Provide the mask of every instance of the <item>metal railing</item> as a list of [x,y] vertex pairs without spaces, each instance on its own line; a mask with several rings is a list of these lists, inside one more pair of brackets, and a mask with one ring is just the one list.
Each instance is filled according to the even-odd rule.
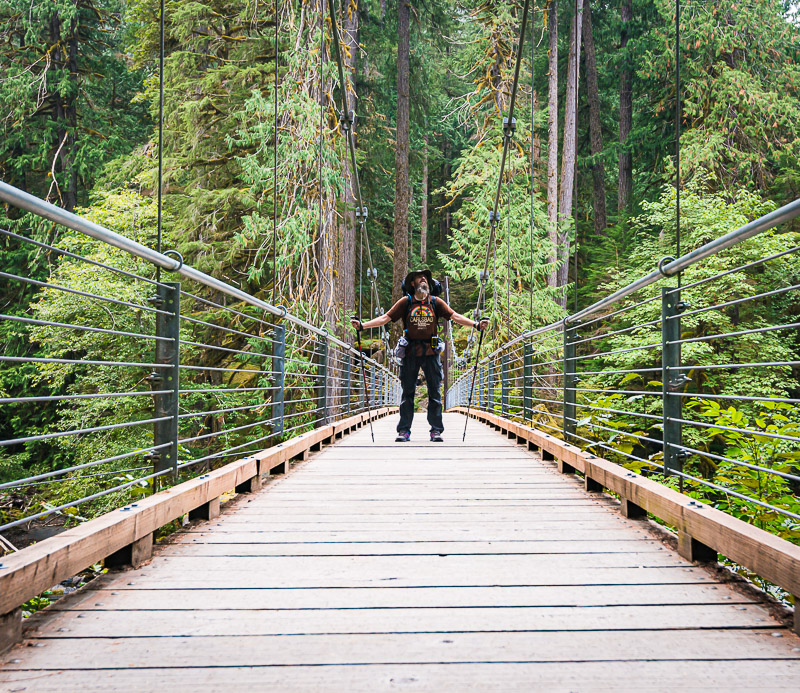
[[[186,265],[176,253],[160,254],[141,244],[0,182],[0,200],[55,223],[61,241],[48,241],[0,228],[4,258],[23,251],[38,257],[39,276],[0,266],[0,279],[8,288],[26,292],[28,309],[0,315],[11,338],[0,353],[0,366],[15,386],[0,392],[0,522],[0,532],[58,515],[77,515],[79,505],[96,502],[92,514],[124,505],[139,495],[207,471],[212,465],[244,457],[323,424],[400,401],[397,375],[371,358],[363,357],[353,346],[286,311]],[[186,281],[156,281],[155,267],[176,273]],[[33,421],[32,430],[19,431],[19,420]]]
[[[677,488],[724,511],[795,541],[800,539],[800,383],[800,299],[800,237],[786,228],[772,232],[773,243],[742,245],[750,239],[800,216],[798,200],[677,258],[664,258],[659,268],[560,322],[530,331],[496,349],[477,364],[452,368],[453,383],[446,396],[446,407],[466,406],[471,401],[472,407],[529,423],[545,432]],[[714,271],[705,261],[712,257],[720,258]]]

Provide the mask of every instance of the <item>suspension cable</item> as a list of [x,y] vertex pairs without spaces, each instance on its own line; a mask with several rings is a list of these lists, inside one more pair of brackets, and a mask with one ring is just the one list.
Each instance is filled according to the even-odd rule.
[[[157,205],[157,252],[162,253],[162,207],[163,173],[163,132],[164,110],[164,66],[165,44],[165,0],[160,1],[160,32],[159,63],[159,119],[158,142],[158,182]],[[156,270],[156,281],[161,282],[161,267],[157,265]]]
[[275,0],[275,34],[274,95],[274,145],[273,198],[273,255],[272,259],[273,271],[272,303],[275,304],[278,280],[277,269],[277,238],[278,196],[278,86],[279,78],[278,74],[279,66],[279,0]]
[[535,58],[535,6],[534,8],[531,21],[531,105],[530,128],[531,143],[530,168],[530,223],[529,227],[530,243],[529,311],[529,323],[528,330],[533,329],[533,294],[534,280],[533,265],[534,243],[534,178],[533,174],[534,168],[534,119],[535,111],[534,104],[535,84],[534,80]]
[[[485,290],[485,283],[484,279],[487,275],[489,263],[495,242],[497,227],[499,223],[499,205],[506,162],[517,122],[513,116],[519,83],[519,77],[522,58],[522,51],[530,6],[530,0],[525,0],[520,28],[518,45],[516,51],[516,60],[508,112],[508,116],[503,118],[503,146],[497,186],[492,210],[489,215],[490,231],[481,279],[480,288],[475,310],[479,312]],[[475,326],[470,331],[469,341],[473,341]]]
[[[351,179],[351,189],[357,204],[355,212],[356,220],[360,225],[364,240],[367,253],[368,269],[368,277],[370,281],[370,290],[374,297],[376,308],[381,308],[380,298],[378,293],[376,272],[372,257],[368,234],[365,227],[368,211],[363,202],[357,165],[353,129],[355,122],[355,112],[349,108],[348,83],[345,77],[335,4],[335,0],[328,0],[332,28],[333,52],[337,63],[342,101],[342,111],[340,115],[340,120],[347,142],[352,173]],[[384,334],[386,329],[381,329]]]
[[[676,0],[675,27],[675,49],[676,69],[675,74],[676,96],[675,131],[676,165],[676,257],[681,257],[680,194],[680,147],[681,125],[681,111],[682,107],[681,100],[680,59],[680,11],[681,7],[680,0]],[[682,273],[679,272],[677,278],[678,286],[680,287]]]

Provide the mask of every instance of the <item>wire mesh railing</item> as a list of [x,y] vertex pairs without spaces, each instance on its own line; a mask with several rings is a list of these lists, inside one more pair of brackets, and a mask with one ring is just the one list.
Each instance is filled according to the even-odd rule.
[[[4,344],[0,359],[3,387],[0,394],[0,532],[13,543],[15,529],[39,521],[63,525],[67,516],[95,515],[128,503],[138,496],[209,470],[213,466],[250,455],[311,429],[365,411],[399,402],[399,386],[395,373],[343,341],[277,307],[189,267],[174,253],[161,254],[0,182],[0,199],[54,223],[47,239],[19,230],[0,229],[0,246],[8,263],[0,269],[7,304],[18,308],[0,312]],[[185,281],[155,281],[157,265],[181,275]]]
[[446,407],[468,406],[521,421],[688,494],[730,514],[796,542],[800,540],[800,342],[798,331],[800,324],[800,235],[785,224],[800,214],[799,200],[677,258],[664,258],[656,270],[559,323],[529,332],[495,350],[476,364],[453,368],[453,384],[447,394]]

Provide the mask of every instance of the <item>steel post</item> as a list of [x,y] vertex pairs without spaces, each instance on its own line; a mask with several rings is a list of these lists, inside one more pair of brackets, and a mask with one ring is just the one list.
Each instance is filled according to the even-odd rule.
[[[156,336],[166,338],[156,340],[155,355],[155,364],[169,364],[170,368],[158,368],[147,378],[153,390],[170,391],[166,393],[154,395],[155,418],[171,417],[154,423],[154,445],[159,446],[169,443],[168,447],[159,447],[152,456],[154,474],[170,469],[176,476],[178,461],[178,440],[180,336],[180,282],[167,282],[158,285],[156,295],[149,301],[162,312],[156,313]],[[153,489],[159,485],[154,482]]]
[[682,397],[672,394],[682,388],[690,380],[678,368],[681,364],[681,347],[679,343],[681,331],[679,315],[683,308],[680,298],[680,292],[668,287],[662,287],[662,397],[663,419],[663,471],[666,476],[672,471],[682,471],[682,461],[685,453],[682,449],[682,426],[679,420],[682,418]]
[[349,351],[345,352],[343,360],[345,375],[345,412],[348,417],[351,413],[351,355]]
[[317,408],[318,412],[316,419],[318,427],[326,424],[328,419],[327,403],[328,397],[328,352],[329,346],[327,337],[324,337],[317,342],[317,375],[316,384],[318,388]]
[[272,416],[274,428],[274,432],[278,435],[283,433],[285,422],[284,392],[285,382],[285,351],[286,347],[285,334],[285,325],[275,325],[274,334],[272,361],[273,380],[275,387],[272,398]]
[[490,361],[487,366],[487,409],[490,411],[494,411],[494,362]]
[[501,355],[501,412],[502,416],[507,417],[509,414],[509,392],[510,388],[509,377],[509,358],[507,352]]
[[530,342],[525,342],[523,349],[523,417],[525,421],[532,421],[533,417],[533,344]]
[[563,426],[564,441],[575,442],[577,416],[576,395],[577,379],[576,370],[577,366],[575,342],[578,340],[577,327],[573,326],[564,329],[563,336]]

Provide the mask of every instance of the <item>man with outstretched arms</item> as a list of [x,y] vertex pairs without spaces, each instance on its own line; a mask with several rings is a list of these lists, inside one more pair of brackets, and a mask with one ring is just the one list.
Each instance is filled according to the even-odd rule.
[[483,330],[488,326],[488,319],[483,319],[478,323],[454,311],[440,298],[430,295],[435,283],[428,269],[412,271],[408,274],[402,286],[405,295],[384,315],[363,323],[355,318],[351,319],[353,329],[360,330],[374,328],[402,319],[405,330],[395,354],[402,359],[400,374],[402,393],[400,408],[400,419],[397,426],[397,442],[408,442],[414,413],[414,400],[418,373],[421,368],[426,380],[428,392],[428,403],[427,418],[430,425],[430,441],[442,442],[441,434],[444,430],[442,415],[442,399],[440,390],[443,373],[439,354],[443,346],[437,335],[439,319],[452,320],[458,324]]

